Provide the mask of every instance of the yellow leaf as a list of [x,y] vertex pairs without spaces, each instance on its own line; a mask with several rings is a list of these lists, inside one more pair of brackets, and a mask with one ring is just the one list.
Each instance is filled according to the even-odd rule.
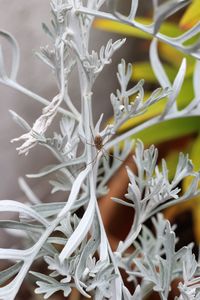
[[[143,79],[147,82],[153,83],[157,83],[158,81],[155,76],[151,66],[149,62],[143,61],[145,62],[139,62],[133,63],[133,71],[132,78],[134,81],[138,81],[142,78]],[[163,64],[163,66],[171,82],[175,77],[177,73],[176,69],[166,64]]]
[[[193,144],[193,145],[190,152],[190,157],[192,161],[194,166],[194,170],[197,171],[199,171],[200,169],[200,134],[199,134],[194,143]],[[186,191],[188,187],[191,182],[192,178],[190,177],[189,177],[185,179],[183,186],[184,191]]]
[[[147,39],[152,39],[152,36],[146,33],[141,30],[129,25],[120,23],[121,22],[102,19],[96,19],[93,24],[96,28],[102,29],[106,31],[113,32],[129,36],[137,37]],[[161,27],[160,30],[161,34],[167,35],[171,37],[176,37],[183,33],[183,29],[182,31],[175,23],[169,22],[164,22]],[[153,21],[149,18],[137,18],[136,21],[143,24],[149,24]]]
[[193,162],[194,166],[194,170],[197,171],[199,171],[200,169],[200,134],[199,134],[195,141],[195,143],[193,145],[191,153],[191,158]]
[[[179,151],[176,149],[172,149],[174,148],[170,149],[169,148],[169,152],[166,156],[165,159],[167,163],[168,175],[169,180],[172,180],[174,177],[175,173],[178,160],[179,155]],[[160,170],[162,166],[162,162],[160,162],[159,167],[160,165]],[[183,149],[182,150],[183,152]]]
[[[163,99],[148,108],[148,110],[144,113],[140,115],[130,119],[126,122],[120,127],[120,131],[122,131],[123,132],[132,128],[162,113],[165,107],[166,103],[166,99]],[[192,82],[191,78],[187,78],[189,79],[186,79],[179,95],[177,105],[178,103],[178,109],[182,109],[186,107],[192,99],[193,95],[192,86]],[[144,98],[145,102],[151,94],[150,92],[146,92],[145,95],[145,100]],[[160,130],[159,130],[159,126],[157,131],[162,131]],[[134,99],[130,99],[133,100],[134,102]]]
[[[188,210],[188,207],[192,212],[194,228],[194,233],[196,242],[199,244],[200,240],[200,196],[196,197],[189,202],[185,204]],[[193,163],[195,172],[200,170],[200,134],[199,134],[194,143],[190,152],[190,157]],[[184,180],[183,185],[183,191],[186,191],[190,185],[192,181],[192,177],[188,177]],[[199,184],[199,189],[200,187],[200,182]]]
[[165,43],[159,43],[159,53],[161,58],[165,61],[169,63],[173,66],[177,68],[179,68],[183,58],[186,57],[187,61],[187,67],[186,76],[191,76],[193,73],[195,63],[195,59],[190,56],[191,55],[186,55],[181,52],[173,47]]
[[96,19],[94,22],[94,27],[110,32],[113,32],[121,34],[128,36],[132,36],[147,39],[151,39],[151,35],[148,34],[136,28],[129,25],[123,24],[119,22],[115,21],[106,20],[102,19]]
[[192,211],[193,218],[194,230],[193,228],[194,232],[195,239],[197,244],[199,245],[200,239],[200,197],[194,199],[191,201],[195,201],[194,203],[194,207]]
[[[120,131],[122,131],[122,132],[130,129],[148,120],[149,119],[154,117],[160,114],[164,109],[166,102],[165,98],[157,103],[151,106],[146,113],[140,115],[130,119],[120,127]],[[146,99],[148,94],[146,92]],[[150,96],[150,93],[149,94]]]
[[180,25],[181,29],[189,29],[191,28],[200,21],[200,0],[193,0],[192,4],[189,7],[184,14],[180,22]]

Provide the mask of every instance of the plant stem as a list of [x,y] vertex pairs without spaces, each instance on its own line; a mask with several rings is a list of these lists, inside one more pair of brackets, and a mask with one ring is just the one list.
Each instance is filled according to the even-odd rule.
[[[170,45],[175,48],[187,54],[190,53],[194,58],[198,59],[200,58],[200,54],[196,51],[195,50],[191,53],[190,49],[185,46],[180,42],[181,38],[184,34],[177,37],[176,38],[167,36],[159,32],[154,33],[154,23],[147,25],[142,24],[138,22],[134,19],[135,20],[131,20],[124,16],[120,14],[115,15],[111,13],[108,13],[91,9],[89,11],[88,7],[86,10],[84,7],[80,7],[82,8],[77,9],[78,12],[88,14],[86,15],[91,15],[95,17],[104,18],[113,21],[121,22],[122,24],[126,24],[130,26],[142,31],[152,36],[153,37],[154,36],[159,40],[164,43]],[[196,30],[198,33],[200,26],[200,24],[196,24]]]
[[[50,101],[31,91],[27,89],[21,85],[14,81],[10,79],[5,79],[7,80],[3,81],[0,82],[22,93],[23,94],[27,95],[27,96],[32,98],[38,102],[46,106],[50,104]],[[69,117],[74,119],[75,118],[74,114],[60,107],[58,108],[58,112],[65,116],[69,116]]]

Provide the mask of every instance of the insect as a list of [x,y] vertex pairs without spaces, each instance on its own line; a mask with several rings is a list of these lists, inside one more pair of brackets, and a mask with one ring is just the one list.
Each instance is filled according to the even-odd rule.
[[[79,137],[80,136],[83,143],[88,145],[92,146],[94,152],[96,153],[93,152],[94,155],[91,161],[86,164],[88,165],[92,164],[94,168],[98,157],[100,153],[102,153],[102,157],[106,160],[107,160],[108,164],[112,164],[112,159],[116,159],[119,161],[123,162],[125,161],[121,159],[115,155],[111,154],[108,150],[107,151],[104,147],[108,141],[109,141],[112,134],[110,130],[105,130],[103,134],[104,135],[101,135],[98,133],[95,134],[91,127],[90,126],[91,137],[91,141],[87,141],[85,137],[79,133]],[[108,158],[112,158],[111,160]]]
[[94,139],[94,145],[98,151],[101,151],[103,148],[104,144],[103,143],[103,139],[100,135],[96,135]]
[[[101,152],[105,152],[103,140],[103,137],[102,136],[98,134],[95,137],[93,134],[92,130],[90,129],[91,130],[93,142],[91,142],[85,141],[86,144],[91,146],[95,148],[97,150],[95,156],[91,162],[89,162],[89,164],[93,164],[93,163],[95,164],[99,153]],[[105,158],[105,153],[103,153],[104,155]]]
[[122,162],[124,162],[124,160],[122,160],[119,158],[113,155],[104,148],[105,145],[108,140],[104,143],[104,141],[103,137],[99,134],[98,134],[95,136],[94,136],[92,131],[91,128],[90,128],[93,139],[93,143],[91,143],[85,142],[88,144],[96,148],[97,152],[94,158],[89,164],[95,163],[93,164],[95,164],[99,153],[101,152],[103,153],[103,157],[107,160],[108,160],[107,156],[111,157],[112,158],[116,159]]

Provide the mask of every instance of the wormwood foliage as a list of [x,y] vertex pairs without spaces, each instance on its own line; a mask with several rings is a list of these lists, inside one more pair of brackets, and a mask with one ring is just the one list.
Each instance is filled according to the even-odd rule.
[[[200,94],[199,89],[200,65],[197,60],[193,78],[194,86],[194,98],[183,110],[178,110],[176,100],[184,80],[187,61],[183,60],[172,85],[162,66],[157,53],[157,38],[151,43],[150,59],[154,72],[162,87],[153,92],[148,99],[144,101],[143,79],[131,87],[129,82],[132,74],[131,66],[122,59],[118,66],[117,76],[120,88],[110,98],[114,113],[114,122],[102,128],[102,114],[97,123],[93,122],[92,114],[93,98],[93,85],[106,65],[111,63],[112,55],[125,43],[124,39],[115,41],[109,40],[107,45],[101,47],[99,51],[90,51],[88,46],[91,27],[95,16],[120,20],[144,31],[199,59],[200,54],[198,41],[191,46],[185,46],[184,42],[194,36],[199,30],[199,23],[178,38],[171,38],[158,33],[163,20],[186,5],[190,1],[172,0],[160,5],[154,0],[154,22],[150,25],[142,25],[135,21],[139,1],[132,0],[129,16],[123,16],[116,11],[116,1],[108,1],[109,13],[100,10],[105,0],[50,0],[52,18],[50,26],[43,24],[43,28],[50,39],[50,45],[41,48],[37,55],[49,68],[54,75],[58,86],[58,92],[50,101],[28,90],[17,82],[17,75],[19,64],[19,50],[16,40],[8,33],[1,30],[1,35],[11,43],[13,57],[11,72],[6,71],[2,49],[0,53],[0,82],[11,87],[40,102],[44,105],[42,112],[32,126],[15,112],[11,111],[12,117],[22,128],[24,133],[19,137],[12,140],[20,143],[17,149],[18,153],[27,155],[31,149],[39,144],[45,147],[55,155],[57,163],[42,169],[36,174],[28,175],[34,179],[51,174],[52,192],[62,191],[66,193],[65,202],[42,203],[30,189],[24,180],[20,179],[20,186],[30,200],[30,205],[26,205],[13,200],[0,200],[0,212],[17,212],[17,220],[0,220],[0,228],[13,229],[22,231],[27,245],[27,249],[8,249],[0,248],[0,260],[11,260],[12,265],[0,273],[0,300],[14,300],[25,277],[31,273],[36,280],[36,293],[42,294],[45,300],[58,291],[62,291],[66,298],[75,287],[83,296],[94,299],[139,300],[156,290],[162,300],[168,299],[172,281],[177,279],[180,293],[176,300],[198,300],[200,296],[200,284],[199,263],[192,253],[192,244],[177,250],[174,229],[160,212],[165,208],[198,195],[199,172],[194,171],[192,163],[187,155],[180,154],[174,178],[169,180],[166,162],[162,160],[162,167],[158,167],[158,152],[154,145],[145,150],[142,141],[136,141],[134,145],[135,152],[133,159],[137,168],[136,174],[127,167],[127,171],[130,181],[124,200],[114,198],[113,200],[130,207],[135,213],[132,226],[126,238],[120,242],[115,252],[111,250],[104,228],[99,210],[97,197],[106,194],[108,181],[117,170],[133,148],[133,142],[129,139],[132,135],[153,125],[172,119],[196,116],[200,116]],[[150,106],[164,98],[168,98],[163,113],[150,119],[117,137],[116,131],[129,119],[144,113]],[[69,90],[69,80],[73,69],[77,70],[80,87],[81,112],[74,105]],[[49,271],[46,275],[32,270],[31,266],[37,259],[45,262]],[[60,130],[49,137],[48,131],[57,114],[59,118]],[[120,272],[123,268],[135,290],[133,295],[128,291]],[[180,187],[181,180],[190,175],[190,186],[183,192]],[[149,230],[144,223],[150,219],[154,227],[154,231]],[[112,162],[106,158],[106,154],[111,148],[113,152]],[[123,141],[123,148],[119,144]]]

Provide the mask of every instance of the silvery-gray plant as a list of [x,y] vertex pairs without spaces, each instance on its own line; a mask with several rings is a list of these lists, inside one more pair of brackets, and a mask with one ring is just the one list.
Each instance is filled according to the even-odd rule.
[[[11,300],[15,298],[26,276],[31,273],[32,278],[36,278],[37,287],[35,291],[46,299],[58,291],[63,291],[64,297],[68,296],[75,287],[85,297],[94,299],[139,300],[156,290],[162,300],[167,300],[171,287],[171,282],[177,279],[180,293],[176,300],[200,300],[200,264],[192,252],[191,244],[176,251],[176,238],[174,229],[161,213],[164,208],[185,201],[198,194],[199,173],[193,171],[193,166],[187,155],[180,154],[174,178],[169,180],[166,162],[162,159],[162,167],[157,166],[158,150],[153,146],[145,150],[142,141],[132,141],[130,136],[152,125],[171,119],[200,115],[200,91],[199,87],[200,73],[200,55],[199,40],[192,45],[186,47],[185,42],[198,33],[200,28],[199,23],[181,36],[174,38],[165,36],[159,32],[160,26],[165,19],[189,3],[184,0],[171,0],[159,5],[158,0],[153,0],[154,16],[151,25],[142,25],[135,20],[139,1],[132,0],[129,16],[124,16],[117,11],[117,1],[107,1],[107,12],[100,10],[106,0],[50,0],[52,16],[51,26],[42,25],[51,40],[51,45],[43,47],[37,55],[49,68],[54,73],[59,91],[52,100],[47,100],[25,88],[16,81],[19,63],[19,51],[16,39],[7,32],[1,31],[1,35],[11,43],[13,58],[11,72],[6,72],[3,54],[0,50],[0,82],[30,96],[44,105],[42,112],[32,126],[15,112],[11,111],[13,118],[22,128],[24,133],[13,142],[23,142],[17,149],[18,153],[27,155],[31,149],[39,144],[45,147],[55,155],[57,163],[52,166],[46,166],[36,174],[28,175],[34,179],[51,174],[52,192],[62,191],[66,192],[66,201],[53,203],[41,203],[30,189],[23,179],[20,184],[31,202],[29,206],[13,200],[0,200],[0,212],[18,212],[18,220],[0,220],[0,228],[20,230],[25,233],[28,246],[25,250],[0,248],[0,260],[11,260],[12,266],[0,273],[0,300]],[[103,127],[101,114],[97,123],[93,122],[92,109],[95,102],[93,98],[93,85],[106,65],[111,63],[112,55],[125,43],[125,39],[115,41],[111,40],[97,52],[89,50],[88,46],[92,22],[96,16],[121,21],[138,28],[154,36],[150,49],[150,61],[161,87],[155,90],[148,99],[144,101],[143,79],[131,88],[129,83],[132,72],[131,66],[122,59],[118,66],[117,76],[120,88],[110,97],[114,113],[114,122]],[[137,175],[127,166],[127,171],[130,181],[125,201],[117,198],[111,199],[126,206],[135,212],[132,226],[125,240],[120,242],[114,253],[111,248],[104,227],[98,205],[98,198],[108,192],[107,183],[130,153],[134,149],[133,159],[137,168]],[[182,86],[186,69],[186,59],[183,60],[173,84],[171,84],[160,62],[157,51],[157,39],[165,42],[197,58],[193,79],[195,96],[188,106],[178,111],[176,100]],[[120,126],[129,119],[144,113],[149,107],[164,98],[168,98],[162,114],[149,120],[118,136],[116,134]],[[70,96],[69,87],[69,79],[73,69],[77,69],[80,86],[81,111],[77,110]],[[49,274],[44,274],[31,271],[31,266],[37,260],[43,260],[48,266]],[[60,131],[48,137],[48,131],[57,114],[60,119]],[[129,281],[135,289],[133,296],[127,289],[121,275],[122,268],[126,273]],[[180,183],[187,176],[192,176],[191,185],[185,193],[181,192]],[[154,227],[153,232],[144,225],[145,221],[150,219]],[[108,152],[112,149],[112,160],[109,160]],[[83,212],[81,217],[76,212],[81,208]]]

